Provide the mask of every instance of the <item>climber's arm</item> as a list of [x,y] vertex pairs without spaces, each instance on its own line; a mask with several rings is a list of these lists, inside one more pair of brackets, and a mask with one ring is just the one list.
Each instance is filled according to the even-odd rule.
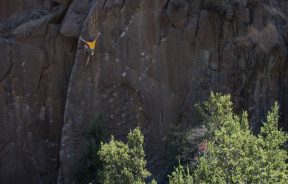
[[98,34],[94,41],[90,42],[87,43],[88,46],[89,44],[89,48],[94,50],[96,46],[97,41],[99,37],[99,36],[102,34],[98,32]]
[[89,49],[90,47],[89,42],[86,41],[80,37],[79,39],[84,43],[84,45],[88,47]]
[[99,31],[98,34],[96,38],[97,41],[100,36],[101,34]]
[[80,37],[79,39],[86,44],[87,44],[87,41],[86,41]]

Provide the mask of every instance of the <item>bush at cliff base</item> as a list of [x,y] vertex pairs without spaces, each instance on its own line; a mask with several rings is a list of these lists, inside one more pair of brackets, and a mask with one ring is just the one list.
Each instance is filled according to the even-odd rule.
[[[98,152],[100,159],[103,163],[103,168],[102,172],[103,184],[145,184],[146,178],[151,175],[146,168],[146,164],[145,155],[143,147],[144,141],[144,137],[141,132],[139,128],[137,128],[130,132],[127,137],[127,144],[116,140],[112,137],[109,143],[101,145],[100,151]],[[155,181],[152,182],[156,183]]]
[[86,183],[100,184],[100,176],[99,172],[103,167],[103,163],[99,160],[99,156],[97,154],[100,149],[101,143],[102,142],[108,142],[109,138],[108,129],[106,126],[106,122],[103,115],[99,114],[98,113],[95,119],[89,127],[84,131],[83,136],[87,148],[86,150],[81,157],[76,166],[76,173],[75,173],[79,184],[88,184]]
[[[229,95],[222,95],[212,93],[209,100],[199,108],[208,129],[208,145],[203,156],[198,159],[198,166],[193,175],[193,180],[184,180],[191,174],[180,165],[169,178],[170,184],[175,184],[174,180],[179,180],[178,184],[198,183],[263,183],[267,184],[282,183],[288,183],[287,151],[283,147],[288,138],[286,133],[278,129],[278,122],[279,118],[278,111],[279,107],[277,102],[267,116],[266,121],[263,125],[259,134],[254,136],[249,127],[247,111],[240,116],[233,113],[231,98]],[[181,171],[179,173],[179,167]]]
[[179,165],[175,170],[172,174],[168,176],[169,180],[169,184],[193,184],[193,177],[189,170],[189,169],[188,165],[185,169],[179,162]]

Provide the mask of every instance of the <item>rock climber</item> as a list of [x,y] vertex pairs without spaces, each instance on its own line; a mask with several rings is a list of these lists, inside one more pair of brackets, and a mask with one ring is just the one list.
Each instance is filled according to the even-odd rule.
[[84,42],[85,46],[84,47],[85,51],[86,51],[92,56],[94,55],[94,51],[96,46],[97,41],[100,35],[100,34],[99,32],[96,38],[93,38],[94,36],[90,38],[90,41],[87,41],[80,37],[80,40]]
[[[94,54],[97,41],[100,35],[100,34],[99,32],[96,38],[93,35],[89,40],[91,41],[87,41],[80,37],[80,40],[85,43],[84,48],[85,52],[86,52],[91,56],[95,55]],[[89,60],[90,56],[89,58],[88,56],[87,61],[87,66],[89,62]]]

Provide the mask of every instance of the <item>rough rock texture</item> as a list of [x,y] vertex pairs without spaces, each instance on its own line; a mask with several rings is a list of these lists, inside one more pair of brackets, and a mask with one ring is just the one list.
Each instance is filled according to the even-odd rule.
[[60,5],[52,6],[45,4],[41,4],[41,1],[14,1],[9,0],[1,2],[0,8],[7,8],[7,12],[1,10],[0,35],[0,130],[0,183],[6,184],[11,183],[56,183],[59,164],[59,145],[63,123],[63,117],[68,85],[75,55],[76,43],[74,39],[68,38],[60,34],[62,16],[65,12],[65,7]]
[[[165,138],[169,124],[177,122],[197,125],[194,104],[206,98],[211,90],[232,94],[236,110],[248,109],[254,130],[258,131],[262,119],[275,100],[279,101],[281,108],[281,125],[288,131],[288,100],[287,52],[288,28],[287,24],[288,0],[232,0],[227,4],[218,4],[211,0],[73,0],[69,1],[29,0],[21,1],[23,5],[16,0],[6,0],[0,3],[1,8],[6,7],[0,14],[0,46],[1,50],[0,77],[0,183],[77,183],[74,173],[78,160],[84,148],[82,133],[94,119],[97,113],[102,112],[107,118],[111,132],[118,138],[123,139],[129,130],[137,126],[142,128],[146,141],[145,147],[150,168],[155,176],[161,180],[165,174]],[[96,52],[87,65],[87,56],[83,50],[83,44],[75,39],[80,35],[86,39],[98,32],[102,33],[97,45]]]

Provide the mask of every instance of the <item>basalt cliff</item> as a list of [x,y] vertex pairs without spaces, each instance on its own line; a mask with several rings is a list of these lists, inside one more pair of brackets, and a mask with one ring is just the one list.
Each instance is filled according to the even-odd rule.
[[[196,114],[194,104],[202,101],[208,97],[210,91],[214,91],[231,94],[237,110],[248,109],[252,128],[257,132],[259,124],[274,101],[279,101],[281,113],[281,126],[288,131],[288,60],[287,55],[288,33],[288,0],[96,0],[0,0],[0,183],[6,184],[47,183],[69,184],[77,183],[74,174],[75,166],[85,148],[82,134],[95,118],[97,113],[102,113],[107,120],[109,129],[117,138],[123,139],[131,128],[140,126],[145,136],[145,147],[149,168],[155,176],[160,178],[165,170],[165,140],[170,123],[176,122],[197,125]],[[101,33],[93,56],[89,59],[79,38],[88,39],[97,33]]]

